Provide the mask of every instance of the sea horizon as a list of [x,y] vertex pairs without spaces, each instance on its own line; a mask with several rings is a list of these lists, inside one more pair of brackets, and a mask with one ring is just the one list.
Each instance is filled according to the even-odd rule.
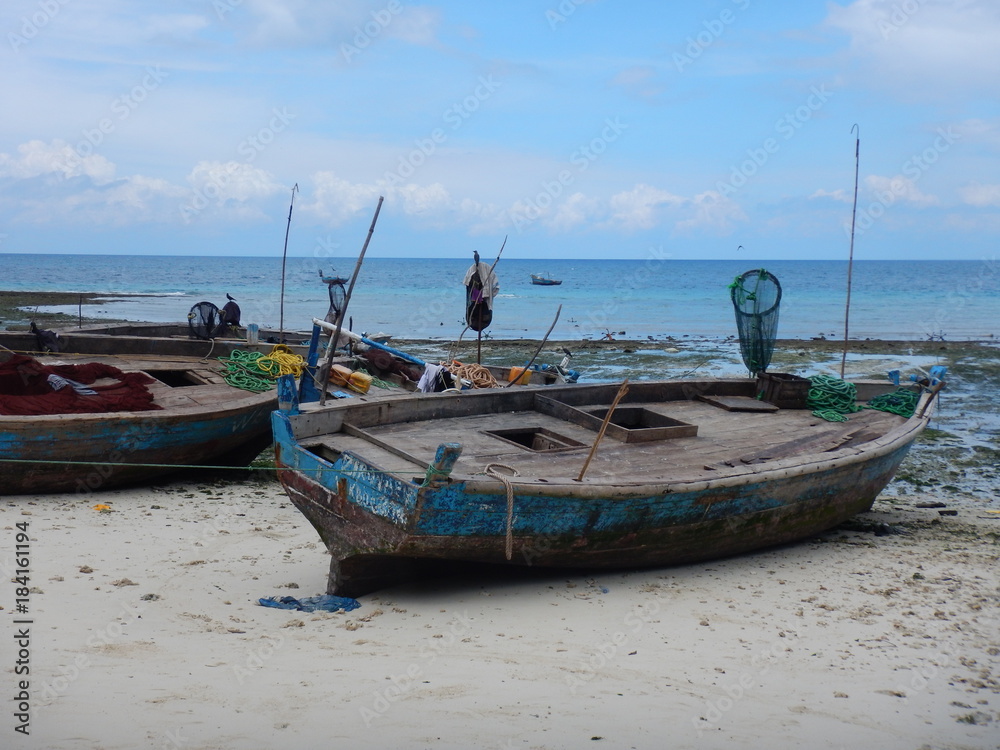
[[[783,288],[778,334],[781,338],[837,337],[844,333],[848,260],[672,259],[524,259],[501,257],[495,268],[500,284],[488,338],[540,338],[559,313],[552,339],[597,339],[609,334],[629,338],[727,337],[736,333],[728,287],[739,273],[762,266],[776,275]],[[264,256],[105,255],[58,253],[41,255],[5,253],[0,262],[7,272],[0,286],[9,291],[52,291],[106,295],[106,302],[86,312],[89,317],[155,322],[184,321],[191,306],[204,300],[222,307],[230,293],[242,307],[243,321],[276,328],[283,318],[286,329],[307,330],[313,317],[323,318],[328,308],[327,290],[318,274],[352,277],[358,258],[287,256],[282,286],[282,257]],[[851,338],[982,340],[1000,334],[1000,268],[994,260],[859,260],[853,261],[849,328]],[[404,338],[456,338],[464,326],[464,274],[472,258],[364,258],[348,310],[357,331],[383,331]],[[530,284],[531,273],[546,273],[562,281],[560,286],[542,287]],[[76,317],[76,305],[39,308]]]

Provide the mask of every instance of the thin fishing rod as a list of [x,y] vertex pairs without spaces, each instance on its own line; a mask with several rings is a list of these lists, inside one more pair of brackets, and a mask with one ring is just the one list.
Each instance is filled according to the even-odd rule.
[[299,189],[297,183],[295,183],[291,191],[291,199],[285,237],[282,264],[280,300],[279,342],[284,343],[284,327],[283,322],[286,267],[287,249],[295,194]]
[[851,131],[857,130],[856,141],[856,162],[853,205],[847,282],[847,290],[845,310],[844,333],[844,345],[840,370],[840,378],[844,379],[848,345],[849,327],[849,316],[851,296],[852,280],[853,256],[855,233],[856,212],[858,191],[860,134],[859,127],[856,122]]

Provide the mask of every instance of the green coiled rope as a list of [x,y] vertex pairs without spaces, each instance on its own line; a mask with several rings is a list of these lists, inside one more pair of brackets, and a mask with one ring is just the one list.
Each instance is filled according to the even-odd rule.
[[857,393],[856,388],[853,384],[832,376],[818,375],[810,378],[810,388],[807,395],[806,406],[812,410],[813,415],[828,421],[847,421],[846,414],[852,413],[862,410],[856,405]]
[[259,366],[258,361],[264,356],[261,352],[238,350],[232,352],[228,358],[220,356],[219,360],[225,367],[224,380],[231,386],[256,393],[260,393],[271,389],[274,385],[274,380],[267,369]]
[[914,415],[919,399],[919,393],[909,389],[901,388],[893,392],[879,395],[869,400],[867,407],[873,409],[892,413],[907,419]]

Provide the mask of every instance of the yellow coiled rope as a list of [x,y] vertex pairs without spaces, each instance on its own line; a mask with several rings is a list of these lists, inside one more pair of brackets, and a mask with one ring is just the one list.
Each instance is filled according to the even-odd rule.
[[276,344],[268,354],[235,349],[228,358],[220,356],[219,360],[225,367],[225,380],[231,386],[245,390],[259,392],[271,389],[279,376],[288,375],[300,376],[305,369],[305,361],[303,357],[292,352],[286,344]]
[[257,360],[258,367],[274,379],[280,376],[289,374],[299,377],[305,368],[305,359],[300,355],[293,353],[286,344],[275,344],[270,353]]

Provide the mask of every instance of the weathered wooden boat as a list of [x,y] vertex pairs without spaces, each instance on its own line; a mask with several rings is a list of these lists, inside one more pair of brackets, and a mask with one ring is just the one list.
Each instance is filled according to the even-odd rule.
[[219,363],[185,358],[93,355],[83,358],[40,358],[41,363],[70,362],[105,363],[127,373],[141,372],[151,377],[148,387],[155,410],[93,413],[70,413],[24,416],[0,415],[0,494],[84,492],[146,482],[189,466],[246,466],[271,442],[269,416],[277,404],[276,392],[252,393],[226,384]]
[[[614,410],[617,385],[581,385],[439,394],[332,405],[296,404],[290,392],[272,417],[277,474],[292,501],[314,526],[332,554],[328,593],[355,596],[419,573],[423,560],[583,568],[614,568],[669,565],[737,554],[812,536],[870,508],[931,416],[933,392],[923,393],[915,416],[908,419],[882,411],[863,409],[839,424],[821,420],[804,408],[782,408],[757,400],[758,384],[752,379],[637,382]],[[610,409],[608,429],[582,479],[581,470]],[[875,395],[859,391],[859,400]]]
[[[125,323],[121,324],[99,324],[77,327],[56,328],[51,333],[55,334],[59,352],[71,354],[99,354],[116,355],[131,354],[145,356],[221,357],[231,355],[233,351],[270,351],[280,335],[276,330],[259,330],[257,343],[250,343],[246,339],[233,336],[222,336],[209,340],[192,337],[187,323]],[[0,331],[0,345],[12,350],[29,352],[42,351],[37,335],[27,331]],[[285,331],[284,338],[292,350],[304,356],[307,351],[310,334]]]
[[552,279],[549,275],[531,274],[531,282],[533,285],[550,286],[561,285],[562,280]]

